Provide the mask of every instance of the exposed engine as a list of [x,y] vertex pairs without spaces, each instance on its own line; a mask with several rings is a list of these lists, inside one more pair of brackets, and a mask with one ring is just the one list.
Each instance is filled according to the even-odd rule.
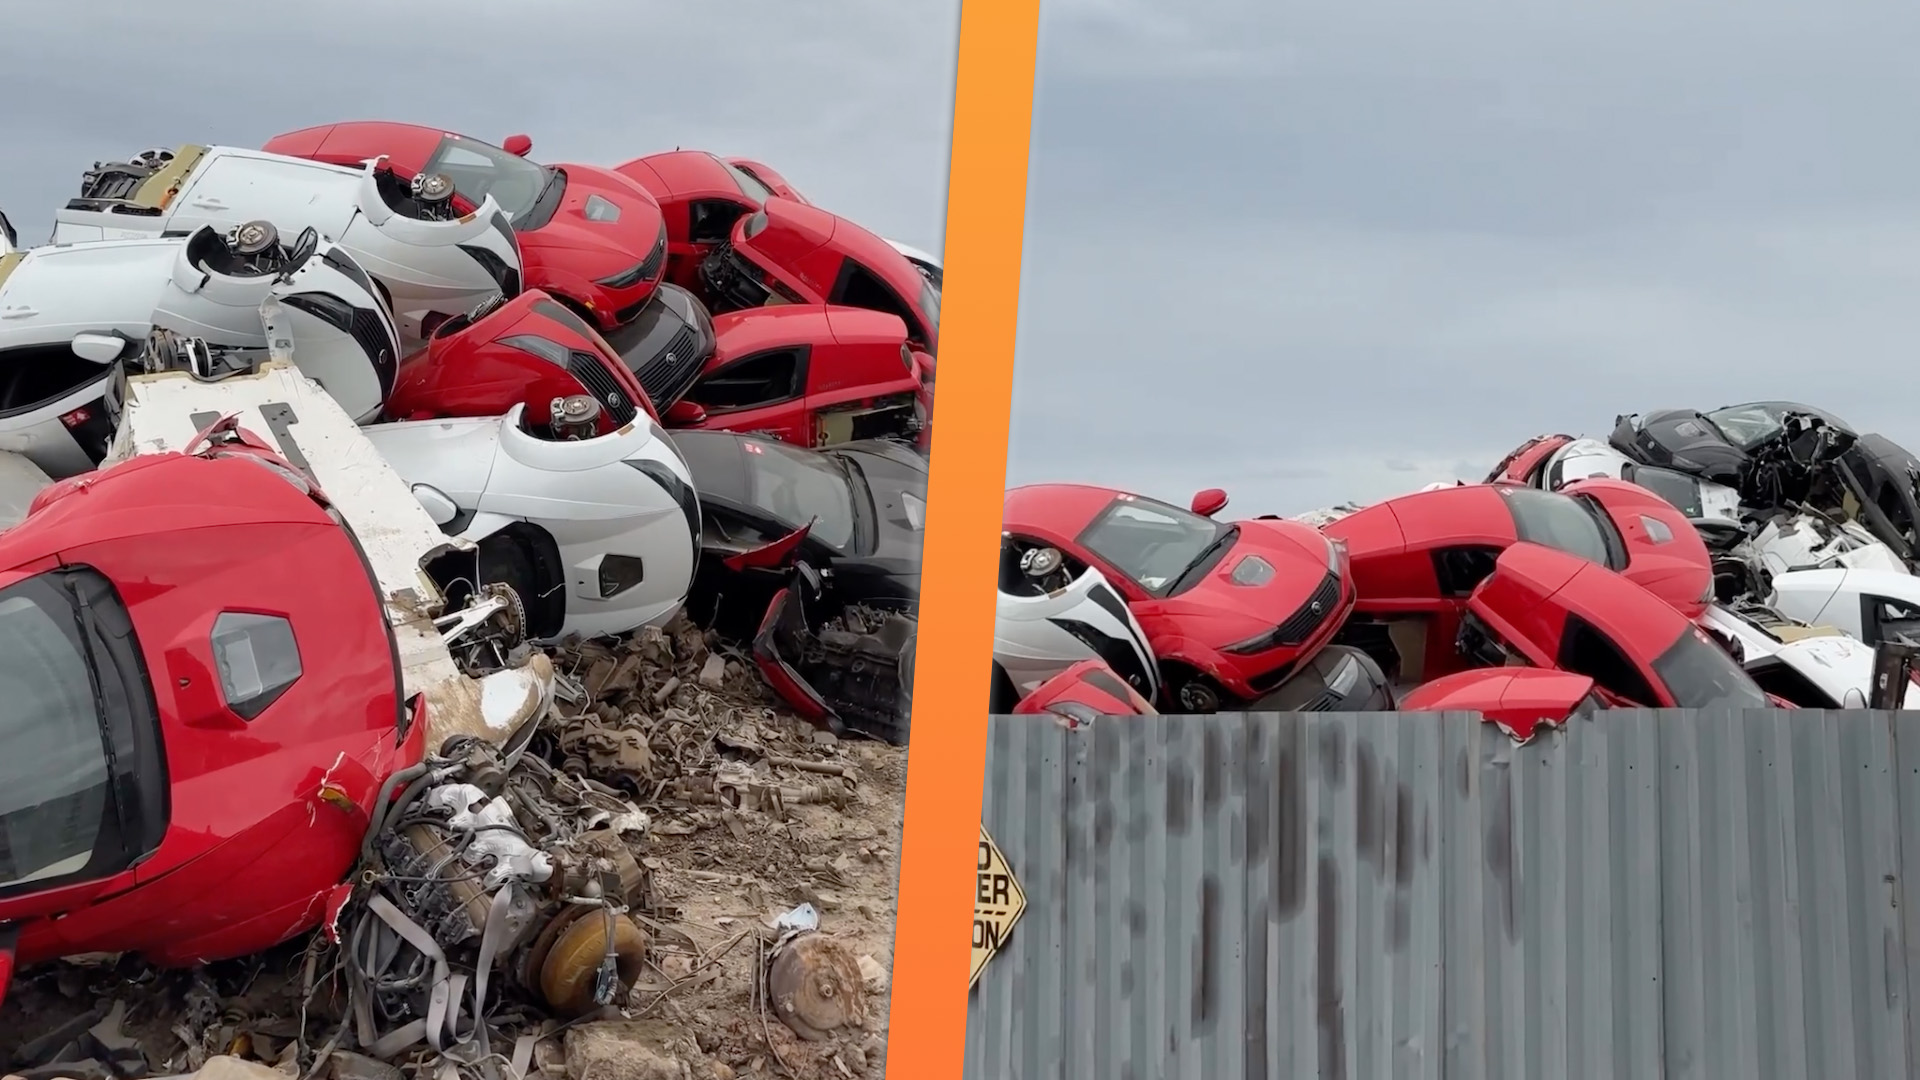
[[709,310],[714,314],[756,308],[766,304],[772,293],[759,268],[736,253],[730,243],[717,243],[700,265],[699,275],[707,293]]
[[917,621],[913,614],[870,603],[831,606],[822,576],[804,563],[796,568],[794,586],[776,599],[767,624],[753,644],[758,662],[783,666],[796,674],[833,710],[830,726],[900,745],[907,742],[911,704],[911,679]]
[[603,784],[563,774],[526,749],[536,733],[529,727],[498,749],[482,739],[458,736],[421,764],[396,775],[382,792],[363,850],[365,870],[347,914],[337,925],[350,978],[350,1008],[358,1042],[376,1057],[390,1057],[422,1043],[475,1065],[493,1053],[487,1026],[518,1013],[576,1017],[621,1000],[640,975],[649,938],[631,915],[650,906],[650,879],[634,854],[646,834],[647,817]]
[[171,149],[151,148],[141,152],[125,162],[95,162],[92,168],[83,173],[79,199],[91,202],[119,202],[131,199],[151,176],[173,163],[175,155]]

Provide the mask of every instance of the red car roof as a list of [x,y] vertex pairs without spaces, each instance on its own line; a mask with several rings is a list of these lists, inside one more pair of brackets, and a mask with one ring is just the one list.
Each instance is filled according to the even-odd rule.
[[1077,484],[1042,484],[1014,488],[1007,491],[1003,505],[1003,526],[1010,530],[1052,533],[1069,539],[1077,536],[1123,492],[1113,489]]

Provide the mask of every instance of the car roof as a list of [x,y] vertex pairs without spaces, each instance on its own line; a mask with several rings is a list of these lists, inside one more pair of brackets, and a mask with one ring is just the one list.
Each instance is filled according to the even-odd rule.
[[1129,493],[1092,485],[1056,483],[1023,486],[1010,489],[1006,492],[1003,504],[1003,526],[1015,531],[1043,531],[1069,538],[1076,537],[1103,511],[1118,498]]

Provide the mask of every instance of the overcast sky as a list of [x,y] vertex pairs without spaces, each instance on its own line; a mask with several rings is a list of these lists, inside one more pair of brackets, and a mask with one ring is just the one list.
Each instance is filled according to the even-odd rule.
[[1008,484],[1055,480],[1103,482],[1184,503],[1201,486],[1226,486],[1237,514],[1290,513],[1349,499],[1375,499],[1458,475],[1473,482],[1522,439],[1545,430],[1606,435],[1617,413],[1778,397],[1805,401],[1920,449],[1920,150],[1913,102],[1920,101],[1920,7],[1904,0],[1552,3],[1386,0],[1307,5],[1292,0],[1043,0]]
[[5,0],[0,36],[0,204],[28,244],[50,235],[53,210],[75,194],[81,173],[95,161],[192,141],[256,147],[275,134],[329,121],[388,118],[438,126],[496,143],[513,132],[532,136],[536,161],[611,164],[678,146],[752,158],[774,167],[813,201],[891,237],[938,254],[943,241],[959,0],[705,0],[699,3],[640,3],[624,0],[430,0],[265,4],[255,0],[193,0],[115,5],[109,16],[81,18],[68,0]]

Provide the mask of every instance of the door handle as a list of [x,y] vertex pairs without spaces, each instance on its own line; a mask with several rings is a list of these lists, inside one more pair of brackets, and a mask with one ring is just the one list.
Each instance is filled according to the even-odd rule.
[[0,318],[9,319],[29,318],[39,313],[36,310],[27,305],[16,305],[0,310]]
[[224,203],[216,199],[196,199],[190,204],[197,208],[209,210],[224,210],[228,208]]

